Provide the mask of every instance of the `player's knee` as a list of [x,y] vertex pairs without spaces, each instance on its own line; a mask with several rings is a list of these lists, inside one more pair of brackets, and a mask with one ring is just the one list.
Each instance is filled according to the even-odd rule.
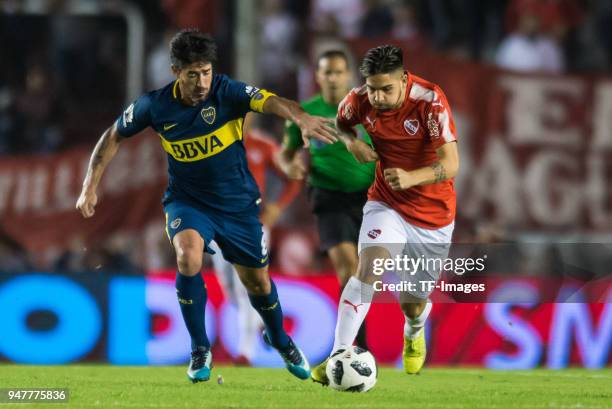
[[256,278],[247,282],[246,286],[247,290],[250,294],[259,295],[264,295],[269,293],[271,289],[271,285],[269,279]]
[[360,252],[357,270],[357,276],[362,282],[366,282],[371,284],[375,281],[380,279],[381,272],[378,271],[381,263],[390,258],[390,253],[385,247],[367,247]]
[[360,281],[370,283],[381,278],[374,273],[373,264],[370,258],[366,258],[360,259],[356,270],[357,272],[356,276],[358,277]]
[[181,245],[176,246],[177,265],[180,273],[186,275],[195,275],[200,271],[202,263],[202,251],[197,248],[197,246],[184,243],[179,244]]
[[359,280],[363,282],[370,283],[374,281],[375,277],[376,277],[368,266],[364,263],[360,263],[357,269],[356,276]]
[[248,293],[255,295],[265,295],[269,293],[270,291],[270,285],[266,286],[265,284],[261,283],[251,283],[251,284],[247,286],[247,289]]
[[257,270],[243,271],[240,275],[243,283],[249,294],[258,295],[264,295],[268,294],[271,290],[271,285],[269,277],[266,271],[259,269]]

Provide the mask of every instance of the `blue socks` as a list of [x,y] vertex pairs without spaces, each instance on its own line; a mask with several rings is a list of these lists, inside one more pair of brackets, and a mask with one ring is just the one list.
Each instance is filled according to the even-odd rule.
[[275,348],[280,349],[285,349],[289,344],[289,338],[283,327],[283,315],[276,288],[274,283],[271,279],[271,292],[266,295],[258,295],[248,294],[251,304],[261,316],[264,322],[266,328],[266,332],[270,341]]
[[183,275],[177,271],[176,278],[176,285],[177,295],[182,315],[191,338],[192,344],[192,350],[196,350],[199,347],[205,347],[209,349],[210,345],[205,328],[205,306],[207,299],[207,291],[201,274],[199,273],[191,277]]
[[[176,290],[181,312],[192,341],[192,350],[202,347],[211,348],[205,329],[205,306],[207,299],[207,292],[201,273],[191,277],[176,273]],[[266,295],[249,295],[250,302],[263,319],[268,337],[273,346],[278,349],[286,349],[289,344],[289,338],[283,327],[283,315],[275,284],[271,279],[271,292]]]

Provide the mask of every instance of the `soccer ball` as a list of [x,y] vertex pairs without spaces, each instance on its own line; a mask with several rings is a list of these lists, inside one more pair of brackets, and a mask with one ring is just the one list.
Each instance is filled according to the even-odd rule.
[[356,346],[353,346],[346,349],[340,349],[331,356],[326,367],[326,373],[329,380],[329,386],[333,389],[340,391],[357,392],[365,392],[374,387],[377,379],[377,367],[375,359],[371,353],[364,349]]

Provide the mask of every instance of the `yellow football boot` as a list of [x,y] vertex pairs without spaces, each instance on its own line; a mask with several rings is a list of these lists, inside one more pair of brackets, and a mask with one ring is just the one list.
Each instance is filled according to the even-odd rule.
[[425,361],[426,355],[425,328],[423,328],[418,336],[413,339],[409,339],[404,335],[404,343],[402,356],[404,369],[407,374],[417,374],[421,369]]
[[325,386],[329,385],[329,380],[326,373],[326,368],[329,358],[327,358],[321,363],[315,367],[311,371],[311,379],[315,382],[319,383]]

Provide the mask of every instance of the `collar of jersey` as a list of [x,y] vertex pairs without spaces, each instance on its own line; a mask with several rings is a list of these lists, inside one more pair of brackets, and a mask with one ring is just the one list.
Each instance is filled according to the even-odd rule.
[[177,95],[178,79],[174,82],[172,89],[172,94],[174,99],[178,99]]
[[[206,103],[209,99],[212,92],[213,85],[211,81],[211,88],[205,100],[201,101],[198,105],[194,106],[183,104],[181,100],[178,97],[177,88],[178,90],[178,78],[174,83],[172,87],[172,95],[174,100],[182,106],[195,108],[199,105]],[[216,78],[213,78],[213,82],[214,80]]]

